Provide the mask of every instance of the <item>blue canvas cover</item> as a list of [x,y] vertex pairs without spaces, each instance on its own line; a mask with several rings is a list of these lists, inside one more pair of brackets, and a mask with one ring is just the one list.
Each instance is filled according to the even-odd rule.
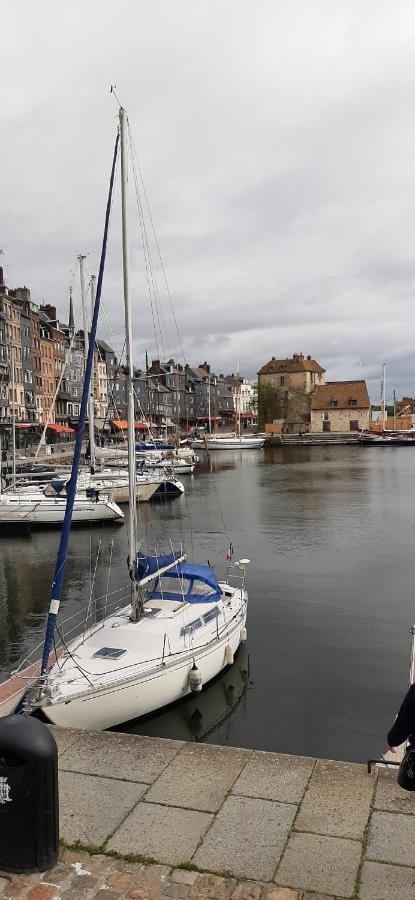
[[183,554],[179,551],[158,556],[148,556],[140,552],[137,554],[136,575],[136,580],[139,581],[152,575],[156,577],[158,572],[168,566],[174,564],[175,560],[179,559]]
[[[216,602],[221,598],[221,590],[215,574],[209,566],[186,563],[180,563],[167,573],[159,578],[153,590],[148,596],[152,599],[162,599],[180,601],[184,600],[189,603]],[[175,587],[173,578],[177,583],[177,591]]]

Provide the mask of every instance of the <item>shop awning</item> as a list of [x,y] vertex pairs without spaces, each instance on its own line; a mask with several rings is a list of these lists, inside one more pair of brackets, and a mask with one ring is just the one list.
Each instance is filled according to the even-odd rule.
[[26,429],[35,428],[37,427],[36,423],[20,423],[16,422],[14,426],[18,429]]
[[250,419],[257,418],[257,414],[252,412],[241,412],[240,414],[240,418],[243,419]]
[[[128,424],[127,420],[110,420],[111,425],[112,425],[117,429],[121,431],[126,431],[128,428]],[[148,426],[145,423],[136,421],[134,426],[136,430],[148,430]]]
[[72,434],[74,433],[74,429],[69,427],[66,425],[55,423],[49,423],[47,427],[47,429],[53,432],[58,433],[63,433]]

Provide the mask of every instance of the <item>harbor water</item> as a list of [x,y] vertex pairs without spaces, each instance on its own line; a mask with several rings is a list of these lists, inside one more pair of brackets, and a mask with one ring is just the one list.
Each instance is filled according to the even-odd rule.
[[[189,559],[214,564],[220,577],[226,576],[226,555],[231,542],[236,558],[249,558],[248,638],[231,667],[197,697],[193,696],[166,710],[123,728],[140,733],[359,762],[384,751],[388,731],[408,683],[411,626],[415,620],[415,506],[413,496],[414,453],[408,448],[367,448],[356,446],[299,446],[240,452],[220,451],[201,464],[193,476],[183,476],[187,492],[181,499],[139,508],[143,542],[183,542]],[[23,536],[0,536],[0,680],[4,680],[15,666],[42,638],[59,537],[55,531],[42,531]],[[72,531],[61,617],[67,617],[88,603],[92,580],[94,596],[119,586],[126,579],[127,529],[107,527]]]

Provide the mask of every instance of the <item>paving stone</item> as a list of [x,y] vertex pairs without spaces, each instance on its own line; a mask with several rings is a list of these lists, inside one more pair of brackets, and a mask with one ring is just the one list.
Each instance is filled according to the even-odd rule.
[[201,838],[205,833],[212,820],[212,816],[206,813],[140,802],[117,830],[109,842],[108,849],[126,854],[131,853],[155,859],[163,863],[177,865],[189,862]]
[[60,762],[61,770],[78,772],[151,784],[155,780],[184,744],[183,742],[112,732],[84,732],[76,744],[62,755]]
[[266,892],[264,896],[264,900],[300,900],[300,894],[296,891],[289,888],[271,887]]
[[123,782],[86,775],[60,771],[59,780],[60,814],[60,835],[69,843],[79,841],[85,845],[100,846],[138,802],[147,788],[147,785],[127,782]]
[[344,837],[361,839],[369,817],[374,778],[368,777],[366,767],[360,765],[321,761],[317,761],[310,783],[301,805],[295,826],[295,830]]
[[38,884],[38,885],[30,889],[27,895],[28,900],[53,900],[56,896],[56,888],[54,885],[42,884]]
[[271,880],[285,843],[296,812],[295,806],[266,800],[234,796],[230,796],[225,802],[215,819],[213,824],[193,858],[194,863],[203,868],[229,873],[240,878],[250,878],[260,880]]
[[170,877],[171,881],[175,883],[181,884],[192,885],[196,882],[199,876],[199,872],[181,869],[177,869],[172,872]]
[[366,857],[368,859],[391,863],[407,865],[415,865],[415,818],[410,815],[397,814],[384,812],[374,812],[371,819]]
[[241,795],[290,803],[300,803],[315,763],[313,759],[258,751],[254,751],[232,789],[232,793]]
[[84,733],[83,731],[79,729],[67,728],[55,726],[48,726],[54,737],[57,744],[59,757],[79,741]]
[[374,804],[374,809],[392,812],[398,812],[415,815],[415,794],[404,790],[397,784],[397,779],[396,774],[384,769],[380,769],[378,779]]
[[195,900],[230,900],[236,885],[236,880],[209,874],[204,874],[199,876],[198,882],[191,890],[191,897]]
[[359,842],[335,837],[330,837],[310,834],[292,833],[275,877],[275,881],[279,884],[298,889],[333,894],[348,897],[352,894],[359,865],[361,853],[361,846]]
[[359,896],[362,900],[415,900],[415,869],[406,867],[394,866],[365,861],[362,869]]
[[208,745],[189,743],[169,765],[152,786],[146,796],[147,802],[154,802],[213,812],[219,808],[225,797],[250,755],[250,751]]
[[231,900],[261,900],[264,896],[264,886],[255,882],[245,881],[238,884],[231,896]]

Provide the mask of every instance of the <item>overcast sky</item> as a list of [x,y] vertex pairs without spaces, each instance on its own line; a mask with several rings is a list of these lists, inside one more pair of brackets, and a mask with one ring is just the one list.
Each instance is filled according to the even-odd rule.
[[[67,316],[69,285],[79,252],[86,253],[89,272],[97,272],[117,110],[108,88],[113,81],[129,117],[187,361],[197,364],[207,358],[219,373],[240,370],[250,378],[273,355],[311,354],[327,371],[326,380],[367,378],[372,399],[378,400],[381,364],[387,362],[388,395],[415,394],[415,5],[412,0],[251,0],[74,0],[70,3],[0,0],[1,61],[0,234],[9,286],[29,285],[34,301],[56,303],[61,319]],[[143,365],[146,348],[150,358],[180,349],[159,271],[164,343],[156,342],[139,244],[139,229],[131,178],[131,245],[136,363]],[[119,200],[115,201],[103,300],[110,326],[103,315],[100,335],[110,343],[123,343],[119,224]],[[79,304],[79,287],[75,279],[75,304]]]

